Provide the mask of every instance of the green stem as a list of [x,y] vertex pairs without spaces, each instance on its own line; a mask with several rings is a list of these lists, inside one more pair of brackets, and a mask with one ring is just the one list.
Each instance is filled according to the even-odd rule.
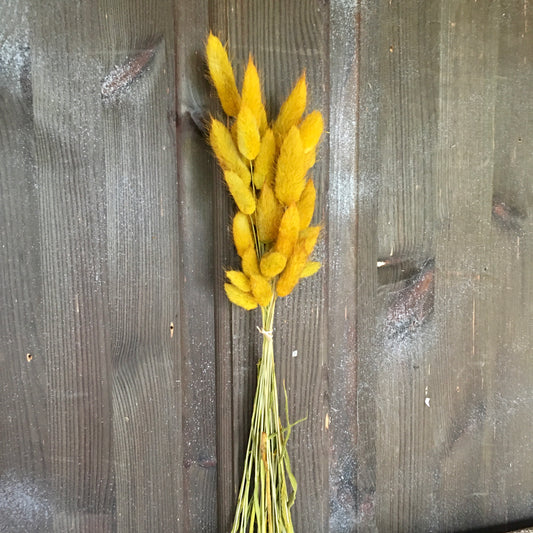
[[244,468],[232,530],[231,533],[283,533],[294,533],[290,513],[290,503],[287,488],[286,476],[293,478],[286,449],[286,440],[279,416],[278,394],[276,381],[273,342],[272,334],[275,306],[275,296],[269,305],[262,308],[262,356],[258,366],[258,378],[252,413],[251,426],[245,460]]

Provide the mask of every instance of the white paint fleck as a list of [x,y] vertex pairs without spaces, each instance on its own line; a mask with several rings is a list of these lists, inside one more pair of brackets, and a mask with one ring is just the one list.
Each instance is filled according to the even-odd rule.
[[292,357],[294,358],[298,356],[298,352],[297,350],[293,350],[292,353]]
[[36,531],[41,529],[52,514],[52,507],[47,498],[49,491],[34,480],[27,478],[20,478],[14,473],[4,473],[0,479],[0,515],[2,523],[0,527],[1,531]]
[[[7,25],[9,30],[8,35],[2,35],[0,42],[0,86],[11,91],[20,89],[21,80],[25,77],[24,71],[29,68],[30,58],[29,38],[28,21],[27,17],[28,11],[28,6],[23,3],[19,2],[20,6],[16,4],[14,8],[14,12],[10,13],[7,21],[1,21]],[[15,20],[19,21],[15,25],[11,26]]]
[[425,398],[425,402],[424,402],[427,407],[430,407],[430,399],[431,398],[427,397]]

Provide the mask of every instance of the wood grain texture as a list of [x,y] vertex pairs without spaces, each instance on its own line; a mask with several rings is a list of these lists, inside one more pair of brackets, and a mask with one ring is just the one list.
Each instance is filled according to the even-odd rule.
[[[91,9],[72,4],[57,13],[50,2],[42,2],[37,10],[30,10],[30,43],[32,62],[32,90],[35,144],[35,177],[39,193],[39,237],[41,244],[40,262],[42,282],[42,350],[46,363],[47,387],[47,424],[50,437],[50,472],[53,530],[83,531],[91,524],[106,532],[112,528],[113,491],[114,479],[111,457],[111,379],[108,338],[105,325],[108,321],[107,307],[106,228],[101,222],[106,218],[105,184],[100,131],[100,104],[98,90],[98,61],[87,53],[93,43],[96,19]],[[74,31],[64,33],[65,26]]]
[[31,72],[30,25],[27,6],[21,2],[7,9],[0,7],[1,26],[0,31],[0,298],[0,365],[1,369],[0,396],[0,531],[25,531],[50,530],[52,517],[49,441],[47,422],[47,387],[46,356],[44,349],[41,262],[41,243],[39,233],[39,194],[34,172],[36,154],[35,146]]
[[238,264],[228,229],[233,208],[204,138],[206,118],[220,111],[205,75],[203,44],[209,28],[226,41],[240,80],[250,51],[257,60],[270,113],[275,113],[303,68],[308,73],[310,108],[322,109],[328,124],[314,173],[319,198],[316,218],[326,226],[317,254],[325,267],[278,305],[275,338],[279,385],[286,381],[291,418],[309,417],[293,430],[288,449],[300,488],[293,513],[297,532],[390,532],[504,531],[533,524],[532,393],[533,235],[533,109],[527,100],[533,86],[533,8],[528,0],[391,0],[270,2],[153,0],[78,2],[7,0],[0,5],[0,361],[0,532],[227,531],[232,518],[243,463],[261,339],[256,330],[260,316],[231,307],[223,292],[223,268]]
[[[178,209],[177,203],[174,86],[174,41],[173,6],[171,2],[141,2],[124,4],[104,1],[98,11],[105,45],[101,51],[105,69],[100,84],[106,184],[106,220],[107,258],[110,310],[108,330],[110,338],[113,370],[112,396],[113,414],[113,455],[116,472],[116,526],[121,531],[156,531],[175,530],[180,523],[184,494],[182,420],[185,416],[183,398],[180,336],[182,311],[179,298]],[[171,323],[176,323],[177,335],[171,334]]]
[[181,348],[183,399],[184,411],[181,429],[184,436],[184,505],[181,522],[184,531],[214,531],[218,529],[217,502],[219,497],[217,474],[219,461],[217,449],[218,444],[217,417],[218,410],[216,374],[219,362],[224,363],[226,356],[219,343],[219,334],[214,309],[215,304],[216,278],[222,279],[222,259],[216,247],[214,234],[226,225],[217,223],[213,170],[214,166],[205,139],[204,126],[208,116],[208,84],[205,73],[203,50],[208,22],[208,3],[197,4],[177,3],[175,7],[176,32],[177,84],[176,88],[179,222],[180,248],[180,297],[182,312],[180,337]]
[[347,8],[345,2],[332,2],[330,17],[329,134],[329,147],[330,151],[327,232],[328,309],[327,313],[328,365],[328,408],[327,413],[329,440],[329,510],[328,531],[352,532],[357,524],[359,498],[357,482],[358,463],[356,453],[358,438],[357,412],[359,407],[357,399],[358,342],[360,338],[357,334],[361,316],[358,312],[358,266],[369,257],[359,256],[360,230],[362,226],[358,223],[359,185],[358,173],[359,153],[360,68],[361,14],[355,5]]
[[[489,2],[482,7],[475,2],[382,2],[380,82],[384,99],[378,125],[383,186],[380,190],[378,224],[380,285],[376,297],[378,311],[378,342],[375,389],[378,414],[376,436],[376,521],[379,531],[451,531],[497,525],[504,530],[506,521],[530,520],[531,471],[524,447],[527,430],[509,432],[504,405],[528,405],[527,394],[518,398],[506,379],[510,366],[519,365],[524,387],[531,379],[530,369],[520,365],[529,350],[527,342],[518,356],[513,338],[505,337],[499,328],[526,331],[527,304],[515,306],[503,321],[496,301],[505,300],[513,270],[507,261],[516,260],[527,212],[509,196],[509,179],[497,179],[497,164],[504,173],[514,148],[520,146],[519,133],[497,143],[498,130],[510,128],[513,107],[521,107],[523,132],[529,119],[522,99],[508,95],[511,85],[498,71],[514,68],[514,79],[531,82],[529,69],[519,73],[516,65],[526,56],[524,5]],[[519,483],[530,488],[510,498],[521,502],[514,507],[499,503],[509,498],[509,485],[501,482],[503,475],[514,480],[513,459],[523,462]],[[494,243],[496,234],[506,235],[508,254],[501,254],[503,242]],[[522,181],[519,194],[527,196],[528,187]],[[516,290],[530,292],[527,281]],[[530,426],[517,413],[515,422]],[[527,156],[515,166],[528,165]]]

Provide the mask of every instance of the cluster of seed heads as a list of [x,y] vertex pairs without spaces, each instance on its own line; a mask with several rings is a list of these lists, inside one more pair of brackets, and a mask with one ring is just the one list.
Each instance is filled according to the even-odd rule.
[[313,275],[321,267],[320,263],[309,259],[319,236],[321,226],[311,226],[316,196],[315,186],[308,173],[315,163],[317,145],[323,131],[322,114],[316,110],[304,115],[307,102],[305,71],[297,81],[274,121],[268,121],[258,72],[251,55],[246,68],[241,91],[237,88],[234,72],[226,51],[220,40],[211,33],[207,41],[206,51],[209,73],[227,118],[226,124],[212,117],[209,129],[209,142],[223,171],[225,181],[238,209],[233,219],[233,238],[237,252],[241,259],[241,270],[226,270],[225,291],[231,302],[248,310],[269,305],[277,296],[284,297],[292,291],[300,279]]

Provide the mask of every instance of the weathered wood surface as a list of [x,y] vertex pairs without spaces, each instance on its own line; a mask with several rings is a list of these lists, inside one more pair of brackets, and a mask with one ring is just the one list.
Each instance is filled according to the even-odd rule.
[[261,68],[269,109],[274,112],[303,68],[308,72],[311,106],[324,110],[329,125],[314,173],[319,193],[317,219],[327,226],[318,254],[326,267],[278,306],[276,337],[278,379],[286,382],[292,418],[309,417],[294,429],[289,448],[300,487],[294,514],[297,532],[508,530],[533,524],[533,242],[533,105],[533,8],[527,0],[392,0],[267,2],[139,0],[57,1],[6,0],[0,4],[0,468],[0,532],[226,531],[232,515],[246,440],[260,339],[255,329],[259,316],[232,308],[222,292],[222,268],[236,262],[227,229],[232,208],[204,140],[205,118],[218,111],[202,65],[203,41],[209,29],[228,40],[239,77],[251,50]]

